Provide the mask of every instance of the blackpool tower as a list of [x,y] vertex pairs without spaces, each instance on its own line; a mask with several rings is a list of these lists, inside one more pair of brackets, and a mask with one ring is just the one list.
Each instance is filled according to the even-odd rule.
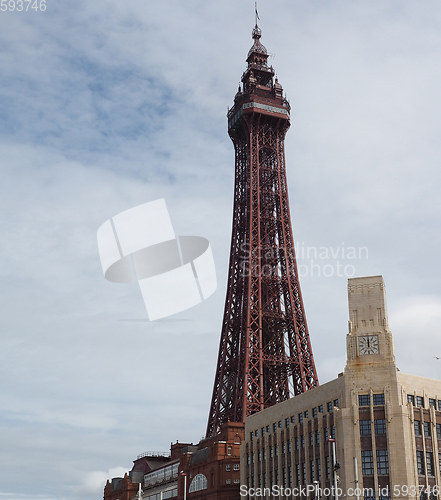
[[235,179],[232,235],[228,281],[218,360],[206,437],[215,435],[223,422],[244,422],[248,416],[318,386],[318,382],[304,310],[295,255],[289,207],[285,164],[284,137],[290,125],[290,106],[272,67],[268,66],[268,52],[260,41],[261,31],[256,22],[252,35],[254,42],[246,57],[247,65],[232,107],[228,113],[228,132],[235,147]]

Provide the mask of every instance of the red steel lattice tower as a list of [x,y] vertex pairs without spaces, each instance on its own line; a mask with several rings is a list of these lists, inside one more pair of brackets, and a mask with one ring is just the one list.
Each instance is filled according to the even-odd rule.
[[243,422],[247,416],[318,386],[318,382],[304,310],[297,269],[290,217],[285,168],[284,137],[290,125],[290,106],[272,68],[268,66],[268,52],[260,42],[261,31],[257,24],[251,33],[254,41],[247,58],[248,67],[243,74],[233,107],[228,111],[228,131],[235,147],[235,183],[232,237],[227,291],[217,368],[207,429],[207,438],[217,433],[221,424],[226,421]]

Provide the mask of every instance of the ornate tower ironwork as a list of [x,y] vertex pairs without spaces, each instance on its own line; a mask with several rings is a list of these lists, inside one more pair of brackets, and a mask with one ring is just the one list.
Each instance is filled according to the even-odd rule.
[[272,68],[268,66],[268,52],[260,42],[261,31],[256,22],[252,35],[254,42],[247,56],[248,67],[243,74],[233,107],[228,111],[228,131],[235,148],[235,184],[232,238],[227,291],[217,368],[207,429],[207,437],[217,433],[221,424],[227,421],[244,422],[247,416],[264,409],[317,386],[318,382],[304,310],[297,269],[290,217],[285,166],[284,137],[290,125],[290,106]]

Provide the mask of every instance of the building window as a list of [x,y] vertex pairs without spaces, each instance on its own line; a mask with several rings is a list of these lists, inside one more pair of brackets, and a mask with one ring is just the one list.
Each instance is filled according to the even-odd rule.
[[296,464],[296,481],[297,485],[300,485],[300,464]]
[[288,453],[292,452],[291,451],[291,441],[287,441],[288,449]]
[[439,470],[441,476],[441,453],[438,453],[438,460],[440,471]]
[[339,407],[339,399],[334,399],[333,403],[334,407],[338,407],[337,408]]
[[227,450],[228,455],[231,455],[232,453],[232,448],[233,447],[229,446],[228,445]]
[[373,394],[373,405],[384,405],[385,403],[384,393],[380,393],[382,394]]
[[333,410],[332,402],[331,401],[327,403],[327,410],[328,412],[332,412]]
[[329,436],[328,433],[328,428],[324,428],[324,441],[326,444],[326,440],[327,442]]
[[432,398],[429,398],[429,407],[434,407],[435,409],[436,405],[436,400]]
[[304,410],[304,415],[305,419],[308,419],[309,417],[309,412],[307,409],[305,412]]
[[237,471],[239,470],[240,466],[239,464],[234,464],[234,470]]
[[201,474],[197,474],[193,479],[191,482],[189,489],[189,493],[195,492],[200,490],[207,489],[207,479],[205,475]]
[[423,422],[424,430],[424,436],[427,437],[431,437],[431,435],[430,422]]
[[298,414],[298,419],[299,423],[302,423],[303,421],[303,414],[301,413]]
[[329,456],[325,456],[325,479],[330,479],[330,460]]
[[323,413],[323,405],[319,405],[318,409],[319,413]]
[[285,489],[286,486],[286,469],[284,466],[282,469],[282,484]]
[[255,437],[258,437],[259,435],[257,428],[255,431]]
[[[258,462],[262,461],[261,460],[261,450],[258,450]],[[231,469],[226,469],[229,470]],[[227,467],[229,467],[228,465]]]
[[273,432],[276,433],[277,431],[277,423],[273,423]]
[[234,484],[239,484],[240,483],[240,479],[234,479]]
[[288,466],[288,487],[291,488],[292,486],[292,467],[290,466]]
[[320,483],[321,481],[321,468],[320,459],[318,458],[317,457],[316,462],[317,479]]
[[270,458],[273,458],[273,449],[272,445],[269,449],[270,453]]
[[441,439],[441,425],[440,423],[436,423],[436,429],[437,439]]
[[437,402],[438,410],[441,411],[441,400],[438,400]]
[[286,450],[286,445],[284,441],[282,444],[282,454],[285,454]]
[[250,441],[253,441],[254,435],[254,433],[252,432],[250,432]]
[[311,482],[315,481],[315,465],[314,460],[310,460],[310,476]]
[[[227,479],[226,482],[226,484],[231,484],[231,479]],[[260,480],[260,476],[259,474],[259,478]]]
[[278,445],[275,445],[275,457],[278,457]]
[[315,432],[316,438],[316,444],[318,445],[320,442],[320,433],[318,430]]
[[422,431],[421,422],[420,420],[414,420],[414,426],[415,436],[420,436],[422,435]]
[[304,461],[302,464],[302,484],[305,485],[306,483],[306,464]]
[[269,435],[270,431],[270,425],[267,425],[266,427],[266,431]]
[[426,465],[427,475],[430,476],[434,476],[434,468],[433,453],[431,452],[426,452]]
[[[263,486],[265,489],[266,485],[266,473],[264,472],[262,474],[263,482]],[[239,483],[240,481],[238,478],[237,482]]]
[[335,425],[332,425],[331,428],[331,438],[334,439],[335,439]]
[[424,408],[424,397],[418,396],[416,396],[416,405],[417,407],[421,407]]
[[371,433],[371,421],[369,420],[361,420],[359,421],[360,431],[360,435],[370,435]]
[[407,401],[411,403],[415,406],[415,397],[412,395],[408,394],[407,397]]
[[364,394],[366,395],[359,395],[359,406],[369,406],[370,404],[370,395],[368,394]]
[[424,455],[423,451],[418,451],[420,450],[416,451],[417,465],[418,474],[420,475],[424,475],[425,474],[424,463]]
[[299,440],[296,436],[295,441],[295,449],[298,450],[299,448]]
[[365,451],[361,451],[362,465],[362,474],[365,475],[373,475],[374,471],[373,460],[373,454],[372,450],[363,450]]
[[312,410],[312,414],[313,418],[316,418],[317,416],[317,409],[315,406]]
[[309,445],[312,446],[313,446],[314,442],[314,436],[313,432],[310,432],[309,435]]
[[295,415],[291,416],[291,423],[293,423],[294,425],[295,421],[295,416],[293,416]]
[[305,437],[303,434],[301,437],[301,447],[304,448],[305,448]]
[[288,428],[289,428],[290,424],[290,422],[289,418],[286,418],[285,421],[285,427]]
[[377,461],[377,471],[379,475],[384,475],[389,474],[388,459],[388,450],[378,450],[376,451]]
[[377,419],[375,420],[374,421],[374,426],[375,434],[386,434],[386,423],[385,419]]
[[281,428],[282,428],[282,421],[278,421],[278,427]]
[[263,461],[267,460],[266,459],[266,449],[263,449]]
[[262,437],[266,436],[265,435],[265,427],[262,427],[261,432]]

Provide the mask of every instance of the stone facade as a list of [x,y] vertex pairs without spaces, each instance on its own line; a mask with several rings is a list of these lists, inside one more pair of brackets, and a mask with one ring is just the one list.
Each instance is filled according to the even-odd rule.
[[[440,469],[441,459],[441,381],[400,373],[395,364],[392,334],[388,327],[384,281],[381,276],[350,279],[348,284],[349,320],[349,332],[347,336],[347,363],[344,371],[334,380],[247,418],[245,426],[245,440],[241,449],[241,483],[244,492],[251,488],[262,488],[258,493],[269,493],[262,490],[273,487],[296,488],[309,485],[309,498],[334,496],[324,488],[333,487],[335,479],[342,493],[348,497],[382,500],[391,497],[411,499],[424,498],[437,493],[436,485],[441,485]],[[336,458],[332,455],[332,442],[335,438]]]

